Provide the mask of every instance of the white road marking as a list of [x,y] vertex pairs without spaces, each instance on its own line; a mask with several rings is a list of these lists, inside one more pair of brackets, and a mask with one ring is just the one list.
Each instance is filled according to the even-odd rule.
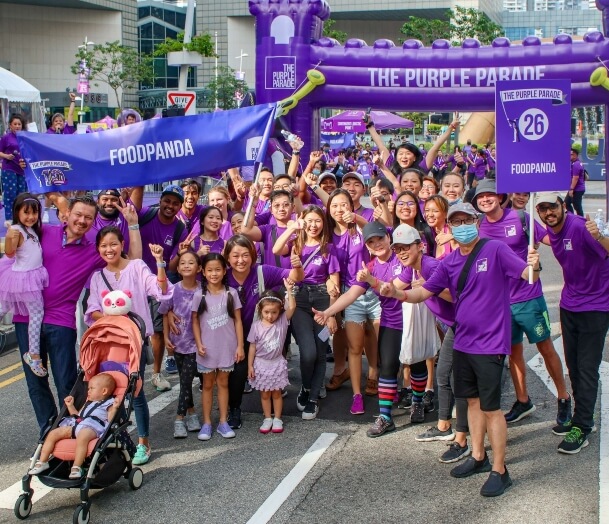
[[[179,386],[174,386],[171,390],[159,395],[148,403],[150,413],[150,417],[152,417],[168,406],[178,398],[179,394]],[[13,509],[17,499],[22,492],[22,483],[20,479],[19,481],[0,492],[0,508],[5,509]],[[54,489],[43,484],[34,476],[31,485],[34,490],[33,502],[36,502],[48,494]],[[26,472],[29,464],[24,464],[24,475]],[[136,431],[135,426],[130,432]]]
[[[599,476],[599,524],[609,524],[609,410],[609,362],[602,361],[599,369],[601,393],[600,411]],[[543,358],[540,354],[537,354],[529,360],[528,365],[538,376],[553,394],[557,398],[557,390],[546,369]],[[567,373],[567,368],[565,363],[563,342],[562,337],[558,337],[553,343],[562,362],[564,372]]]
[[338,436],[336,433],[322,433],[305,454],[250,519],[246,524],[266,524],[273,516],[321,457]]

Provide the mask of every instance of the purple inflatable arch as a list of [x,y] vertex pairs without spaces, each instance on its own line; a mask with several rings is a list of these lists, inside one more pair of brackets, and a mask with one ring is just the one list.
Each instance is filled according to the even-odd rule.
[[[311,86],[312,68],[318,71],[317,85],[284,117],[289,128],[314,147],[318,145],[319,107],[348,108],[373,107],[377,109],[420,111],[494,111],[495,81],[503,80],[569,79],[572,85],[572,107],[609,104],[609,82],[605,82],[606,76],[597,72],[597,85],[591,85],[591,75],[602,65],[600,60],[609,61],[609,39],[597,31],[586,34],[582,42],[574,42],[569,35],[557,35],[552,43],[544,44],[537,37],[528,37],[519,45],[512,45],[507,38],[496,38],[490,46],[484,46],[474,39],[466,39],[460,47],[451,47],[447,40],[437,40],[428,48],[416,40],[407,40],[400,48],[387,39],[378,40],[371,46],[358,39],[350,39],[343,45],[332,39],[322,37],[323,22],[330,17],[330,9],[325,0],[249,0],[249,11],[256,19],[256,95],[259,103],[276,102],[291,96],[297,88]],[[597,0],[597,7],[603,11],[604,32],[608,34],[609,18],[609,0]]]

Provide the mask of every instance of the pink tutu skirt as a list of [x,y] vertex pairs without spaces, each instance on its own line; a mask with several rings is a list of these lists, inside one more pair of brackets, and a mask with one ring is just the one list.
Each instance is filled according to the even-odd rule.
[[28,271],[13,271],[12,262],[2,260],[0,264],[0,304],[5,311],[9,310],[16,314],[27,316],[28,312],[27,305],[31,303],[43,303],[42,291],[48,284],[48,273],[44,266]]
[[254,365],[255,379],[249,381],[252,387],[260,391],[268,391],[281,390],[289,385],[287,360],[281,356],[272,360],[257,358],[254,359]]

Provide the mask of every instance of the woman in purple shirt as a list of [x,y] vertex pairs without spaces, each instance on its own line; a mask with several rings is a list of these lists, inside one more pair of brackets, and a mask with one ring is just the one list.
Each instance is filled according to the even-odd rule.
[[9,130],[0,140],[0,157],[2,160],[2,173],[1,177],[5,210],[5,220],[9,223],[8,228],[12,222],[13,216],[13,204],[15,199],[18,194],[28,191],[23,168],[25,165],[20,153],[16,136],[16,133],[25,129],[26,123],[24,118],[18,114],[12,114],[9,120]]
[[[340,269],[339,262],[331,242],[331,236],[323,210],[316,206],[310,206],[302,214],[300,219],[289,222],[286,230],[277,240],[273,248],[274,254],[283,254],[288,248],[288,241],[296,234],[292,252],[300,257],[304,271],[304,279],[296,295],[297,310],[294,314],[292,328],[299,347],[302,385],[297,401],[297,406],[304,420],[311,420],[316,418],[318,411],[318,401],[325,378],[329,334],[336,332],[337,325],[335,318],[328,319],[325,330],[313,320],[312,308],[326,309],[338,294],[340,284],[339,273]],[[326,283],[329,279],[333,285],[332,294],[329,294]]]
[[74,120],[75,99],[76,95],[73,93],[69,93],[70,100],[70,104],[68,112],[67,121],[64,117],[62,113],[55,113],[51,119],[51,124],[45,133],[50,134],[60,134],[69,135],[75,133]]

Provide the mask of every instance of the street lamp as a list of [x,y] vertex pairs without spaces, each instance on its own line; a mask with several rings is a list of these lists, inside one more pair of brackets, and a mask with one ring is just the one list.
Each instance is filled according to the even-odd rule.
[[242,64],[243,66],[243,58],[249,56],[248,54],[243,52],[243,48],[242,50],[241,48],[240,55],[236,57],[235,58],[240,60],[239,65],[239,70],[236,76],[237,80],[244,80],[244,74]]
[[[88,71],[86,59],[81,60],[81,71],[79,75],[79,79],[77,91],[80,95],[80,100],[79,123],[82,124],[84,115],[84,94],[89,94],[89,71]],[[89,46],[95,46],[94,42],[88,41],[88,39],[85,35],[85,39],[83,44],[78,46],[79,49],[84,49],[85,54]]]

